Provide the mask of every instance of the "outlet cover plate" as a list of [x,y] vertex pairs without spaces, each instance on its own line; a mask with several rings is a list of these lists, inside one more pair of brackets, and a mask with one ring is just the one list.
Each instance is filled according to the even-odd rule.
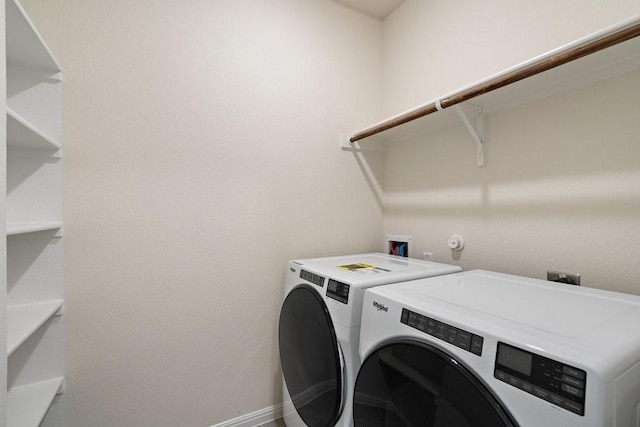
[[411,252],[411,245],[412,237],[404,235],[385,235],[385,243],[384,247],[383,252],[394,255],[406,257],[409,257]]
[[565,272],[548,270],[547,273],[547,280],[550,281],[570,284],[573,285],[580,285],[580,274],[570,273]]

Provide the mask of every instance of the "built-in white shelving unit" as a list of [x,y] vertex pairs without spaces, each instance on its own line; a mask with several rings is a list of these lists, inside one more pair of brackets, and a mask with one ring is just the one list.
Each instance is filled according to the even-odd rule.
[[37,69],[60,71],[60,67],[51,52],[20,4],[14,0],[6,0],[6,30],[7,34],[6,43],[6,47],[7,63],[20,64],[26,67]]
[[61,222],[53,222],[49,223],[43,222],[38,223],[7,223],[7,236],[20,234],[31,233],[40,231],[55,230],[59,229],[63,226]]
[[7,405],[13,410],[8,413],[7,422],[7,426],[39,426],[46,415],[50,403],[55,397],[61,387],[64,379],[60,377],[48,380],[30,384],[23,386],[15,387],[8,392],[7,399]]
[[7,151],[6,162],[7,178],[6,189],[7,289],[6,326],[7,346],[6,405],[7,427],[63,426],[62,410],[50,411],[52,405],[64,405],[64,398],[60,395],[64,382],[64,343],[63,310],[64,298],[62,226],[62,209],[63,183],[62,179],[61,110],[62,82],[60,68],[40,35],[17,0],[5,0],[7,97],[5,105],[7,125],[6,144]]
[[9,147],[22,148],[28,148],[44,150],[51,150],[56,151],[61,148],[59,142],[55,141],[49,137],[43,134],[29,122],[7,107],[7,142]]
[[8,330],[7,339],[7,352],[9,356],[52,316],[61,309],[64,300],[53,300],[30,304],[10,305],[7,309],[7,326]]
[[484,119],[485,115],[537,100],[640,68],[640,15],[592,34],[498,73],[422,104],[402,113],[393,116],[354,133],[350,136],[341,135],[340,145],[343,150],[357,150],[370,148],[382,151],[387,144],[417,137],[421,138],[434,130],[462,121],[467,128],[476,146],[476,164],[483,167],[485,159]]

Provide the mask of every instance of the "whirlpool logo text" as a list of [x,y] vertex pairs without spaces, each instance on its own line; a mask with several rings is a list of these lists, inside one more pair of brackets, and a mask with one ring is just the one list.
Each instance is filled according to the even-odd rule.
[[388,306],[386,306],[375,301],[373,301],[373,305],[378,311],[382,311],[387,312],[388,310]]

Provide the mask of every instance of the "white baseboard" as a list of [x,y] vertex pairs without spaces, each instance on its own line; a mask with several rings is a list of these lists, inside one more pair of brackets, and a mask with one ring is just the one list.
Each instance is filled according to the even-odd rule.
[[282,403],[277,405],[266,408],[229,420],[216,424],[211,427],[255,427],[268,422],[281,418],[283,413],[283,407]]

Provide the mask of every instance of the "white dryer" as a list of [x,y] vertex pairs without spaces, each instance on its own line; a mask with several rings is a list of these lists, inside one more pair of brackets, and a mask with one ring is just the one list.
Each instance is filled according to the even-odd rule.
[[363,292],[367,288],[397,282],[457,272],[461,270],[458,266],[416,260],[379,253],[289,261],[285,283],[285,299],[281,310],[279,322],[279,347],[283,378],[283,418],[288,427],[304,426],[321,427],[353,425],[351,410],[353,387],[360,361],[358,350]]
[[354,426],[447,426],[640,427],[640,297],[483,271],[476,270],[366,290],[363,305],[360,350],[363,361],[355,386]]

